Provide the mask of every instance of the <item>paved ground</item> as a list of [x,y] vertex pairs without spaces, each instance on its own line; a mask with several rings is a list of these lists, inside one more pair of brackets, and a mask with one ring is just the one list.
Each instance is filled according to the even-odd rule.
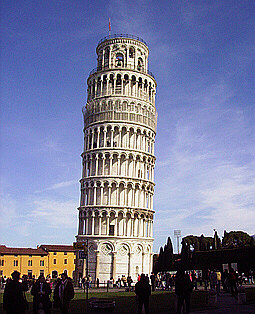
[[211,313],[209,314],[217,313],[232,314],[255,313],[255,304],[238,304],[238,302],[236,298],[232,297],[230,293],[222,293],[218,296],[217,303],[217,308],[208,310],[198,310],[190,312],[193,314],[200,313]]

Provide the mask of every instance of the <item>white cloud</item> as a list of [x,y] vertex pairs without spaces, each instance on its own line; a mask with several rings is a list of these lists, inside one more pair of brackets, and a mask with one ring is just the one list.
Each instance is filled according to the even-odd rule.
[[40,193],[46,191],[56,190],[61,189],[77,184],[78,181],[76,180],[67,180],[69,181],[65,181],[54,184],[49,187],[39,191],[34,192],[36,193]]
[[[255,170],[254,152],[247,137],[252,135],[248,133],[248,120],[241,108],[227,107],[223,104],[215,106],[198,106],[180,111],[173,120],[174,134],[171,138],[167,137],[161,143],[164,147],[164,152],[160,154],[159,159],[156,164],[156,189],[155,196],[156,210],[154,232],[156,237],[172,235],[174,229],[182,229],[183,235],[190,234],[206,234],[211,236],[215,227],[221,236],[224,229],[229,230],[243,230],[254,235],[255,205]],[[211,96],[218,98],[224,90],[219,93],[211,91]]]
[[69,200],[70,201],[58,201],[47,199],[43,199],[41,200],[34,200],[33,204],[35,209],[31,213],[31,218],[35,221],[41,224],[46,223],[48,227],[57,228],[73,228],[77,223],[77,212],[76,210],[77,206],[77,202]]
[[15,200],[10,197],[12,196],[8,195],[4,195],[1,193],[0,212],[0,217],[1,225],[4,226],[11,224],[17,217],[18,216],[17,211],[17,204]]

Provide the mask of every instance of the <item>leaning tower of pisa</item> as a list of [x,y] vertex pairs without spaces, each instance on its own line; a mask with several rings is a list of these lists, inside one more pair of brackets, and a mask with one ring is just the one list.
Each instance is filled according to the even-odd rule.
[[[88,241],[88,272],[94,280],[99,277],[100,282],[108,280],[112,277],[116,280],[123,275],[130,275],[134,281],[139,273],[151,273],[153,260],[153,218],[154,170],[155,164],[154,147],[156,131],[157,115],[155,105],[156,81],[153,75],[148,69],[148,60],[149,50],[146,43],[138,37],[123,34],[110,36],[102,39],[96,48],[97,58],[97,68],[91,71],[88,78],[87,103],[83,109],[84,121],[84,150],[82,154],[82,163],[83,167],[81,183],[81,195],[79,211],[79,222],[77,242]],[[80,276],[82,275],[82,261],[79,262],[76,269]]]

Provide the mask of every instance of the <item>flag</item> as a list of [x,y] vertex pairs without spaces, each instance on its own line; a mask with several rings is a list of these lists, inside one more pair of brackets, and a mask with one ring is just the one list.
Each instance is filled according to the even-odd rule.
[[111,26],[110,17],[109,20],[109,33],[111,30]]

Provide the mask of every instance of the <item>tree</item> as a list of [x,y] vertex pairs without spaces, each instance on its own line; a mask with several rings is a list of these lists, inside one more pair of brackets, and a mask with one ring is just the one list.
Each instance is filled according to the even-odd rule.
[[248,234],[242,231],[230,231],[228,234],[225,230],[224,232],[224,236],[222,242],[222,247],[225,248],[237,248],[254,246],[254,239]]
[[164,248],[164,254],[163,252],[164,258],[164,269],[162,270],[168,271],[166,270],[171,270],[173,266],[174,262],[173,251],[172,241],[171,240],[168,236],[167,243]]
[[160,251],[158,261],[158,271],[163,271],[164,265],[164,252],[162,247],[160,247]]
[[217,231],[215,231],[213,241],[212,248],[215,250],[221,249],[222,247],[221,241],[217,233]]
[[190,263],[190,258],[191,254],[190,249],[190,245],[186,239],[186,242],[183,238],[182,242],[181,259],[182,266],[187,269]]

